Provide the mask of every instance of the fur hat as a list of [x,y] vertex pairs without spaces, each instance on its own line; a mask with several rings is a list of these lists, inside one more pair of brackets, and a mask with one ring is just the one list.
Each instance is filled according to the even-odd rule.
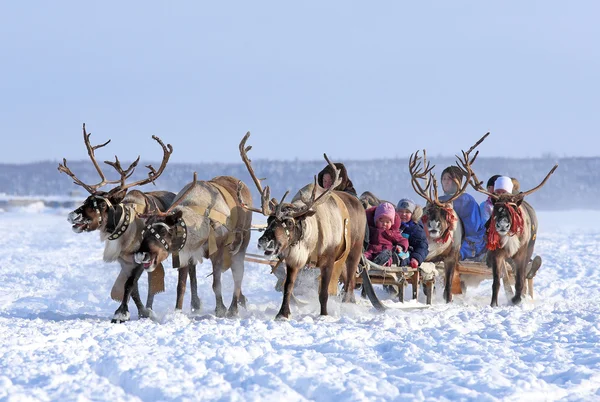
[[404,209],[410,211],[412,214],[414,211],[416,206],[415,202],[410,199],[408,199],[404,198],[399,201],[396,208],[397,210]]
[[[338,162],[333,164],[340,171],[339,174],[341,180],[340,184],[333,190],[344,191],[352,194],[357,195],[352,183],[348,176],[347,170],[343,163]],[[318,173],[318,177],[317,179],[319,186],[323,187],[323,176],[328,173],[333,180],[335,174],[332,168],[328,164],[325,168]]]
[[385,202],[376,207],[374,218],[375,222],[377,222],[379,218],[383,216],[388,217],[394,223],[395,219],[396,212],[394,207],[391,203]]
[[515,178],[511,178],[511,180],[513,184],[513,188],[512,193],[514,194],[518,194],[520,191],[520,182]]
[[503,190],[510,194],[512,193],[513,187],[513,183],[510,177],[505,176],[501,176],[496,179],[496,180],[494,184],[494,191]]

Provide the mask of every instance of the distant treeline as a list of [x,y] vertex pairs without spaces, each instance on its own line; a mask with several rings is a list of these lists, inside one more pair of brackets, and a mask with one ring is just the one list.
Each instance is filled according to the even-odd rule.
[[[600,209],[598,203],[600,188],[594,184],[600,183],[600,158],[537,158],[533,159],[477,158],[474,168],[479,178],[486,181],[493,174],[503,174],[520,179],[522,191],[538,185],[554,164],[558,163],[559,167],[548,182],[542,189],[528,197],[528,201],[536,208],[542,210],[567,209]],[[68,195],[78,190],[83,199],[87,194],[85,190],[74,184],[68,175],[58,173],[57,162],[40,162],[27,164],[0,164],[0,193],[11,195]],[[413,192],[408,171],[408,158],[361,161],[345,161],[350,177],[359,193],[369,190],[381,198],[394,202],[403,197],[410,197],[420,204],[425,203]],[[252,165],[258,177],[267,179],[264,184],[270,186],[272,196],[280,198],[287,189],[293,194],[304,185],[313,181],[313,176],[324,167],[325,161],[279,161],[255,160]],[[258,194],[243,163],[208,163],[182,164],[170,163],[156,183],[156,187],[149,185],[145,186],[146,190],[158,189],[178,192],[185,184],[190,182],[194,171],[198,173],[199,180],[206,180],[219,175],[231,175],[245,181],[254,193],[255,204],[258,200]],[[68,162],[71,169],[85,183],[96,183],[100,181],[97,173],[89,161]],[[434,160],[438,178],[444,167],[455,163],[455,158],[439,157]],[[132,181],[146,176],[148,162],[140,162]],[[111,167],[105,166],[104,171],[110,180],[116,178]],[[479,200],[483,200],[484,196],[468,189]],[[156,168],[160,163],[152,163]]]

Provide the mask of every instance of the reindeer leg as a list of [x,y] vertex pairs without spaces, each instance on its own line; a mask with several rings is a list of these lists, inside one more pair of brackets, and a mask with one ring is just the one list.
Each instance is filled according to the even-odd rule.
[[245,252],[239,252],[232,257],[232,264],[231,269],[234,282],[234,288],[232,301],[227,314],[230,317],[234,317],[238,316],[238,305],[241,298],[243,296],[241,290],[244,273],[244,264]]
[[201,310],[201,301],[198,295],[197,280],[197,276],[196,265],[190,260],[188,263],[191,294],[191,308],[193,312]]
[[135,281],[131,293],[131,297],[135,304],[138,310],[138,314],[139,318],[147,318],[150,316],[149,311],[143,304],[139,293],[138,281]]
[[124,295],[121,304],[117,310],[116,310],[112,320],[110,321],[113,323],[120,323],[124,322],[128,320],[130,316],[127,303],[132,293],[133,289],[140,277],[143,271],[143,267],[141,264],[136,266],[133,270],[131,275],[125,283],[124,290]]
[[215,315],[218,317],[225,317],[227,310],[223,302],[221,284],[221,277],[223,262],[223,251],[219,249],[211,259],[213,268],[213,284],[212,286],[216,301]]
[[493,282],[492,287],[492,294],[491,307],[498,307],[498,295],[500,286],[501,278],[501,269],[504,265],[505,262],[503,256],[500,255],[500,252],[495,252],[497,253],[493,256],[492,265]]
[[324,268],[321,268],[321,285],[319,291],[319,298],[321,310],[321,315],[328,315],[327,310],[327,303],[329,294],[328,290],[329,286],[332,276],[334,268],[334,263],[323,263]]
[[177,293],[176,296],[176,310],[182,310],[183,303],[186,287],[189,270],[189,265],[179,268],[178,273]]
[[448,304],[452,301],[452,285],[455,273],[456,258],[453,256],[452,258],[444,261],[445,271],[445,277],[444,298]]
[[344,289],[344,296],[342,302],[356,303],[355,295],[354,290],[356,286],[356,274],[358,266],[362,253],[362,247],[353,247],[348,256],[346,262],[346,278],[345,276],[343,291]]
[[[298,273],[299,268],[290,266],[286,264],[287,266],[287,273],[285,281],[283,295],[283,299],[281,307],[276,317],[276,320],[283,319],[289,319],[290,313],[290,298],[292,294],[294,288],[294,284]],[[327,291],[327,289],[324,290]]]
[[515,296],[511,300],[514,305],[517,305],[521,303],[523,290],[526,278],[526,270],[529,257],[526,253],[527,248],[524,248],[515,256],[514,261],[516,265],[515,280]]

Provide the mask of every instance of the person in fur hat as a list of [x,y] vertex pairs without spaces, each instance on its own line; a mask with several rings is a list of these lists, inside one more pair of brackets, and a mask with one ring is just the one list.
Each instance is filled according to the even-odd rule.
[[[334,163],[335,167],[340,170],[339,174],[341,179],[341,183],[333,190],[347,192],[353,195],[358,197],[355,189],[351,181],[348,176],[347,170],[343,163]],[[335,175],[331,168],[328,164],[323,170],[319,172],[317,178],[319,186],[328,189],[333,183],[333,179]]]
[[400,231],[400,227],[401,221],[392,204],[385,202],[375,207],[370,208],[365,211],[370,233],[369,244],[364,253],[366,258],[380,265],[391,265],[393,254],[398,251],[406,252],[409,245],[407,240]]
[[399,254],[401,258],[400,262],[400,266],[409,266],[416,268],[424,261],[428,254],[428,243],[426,235],[421,219],[423,212],[422,208],[416,205],[414,201],[410,199],[403,198],[397,203],[396,211],[400,219],[401,223],[400,229],[403,237],[407,238],[409,246],[407,253]]
[[[485,224],[482,220],[479,206],[473,196],[465,192],[453,201],[453,207],[463,224],[465,235],[460,251],[460,260],[470,259],[477,261],[481,261],[485,258],[486,250],[486,231]],[[463,179],[463,172],[456,166],[450,166],[443,170],[441,178],[444,195],[439,197],[442,202],[448,199],[455,194]]]

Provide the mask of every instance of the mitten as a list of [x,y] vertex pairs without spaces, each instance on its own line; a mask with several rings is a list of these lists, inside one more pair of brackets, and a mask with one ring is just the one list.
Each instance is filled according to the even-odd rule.
[[414,258],[411,258],[410,261],[410,266],[413,268],[417,268],[419,266],[419,262]]

